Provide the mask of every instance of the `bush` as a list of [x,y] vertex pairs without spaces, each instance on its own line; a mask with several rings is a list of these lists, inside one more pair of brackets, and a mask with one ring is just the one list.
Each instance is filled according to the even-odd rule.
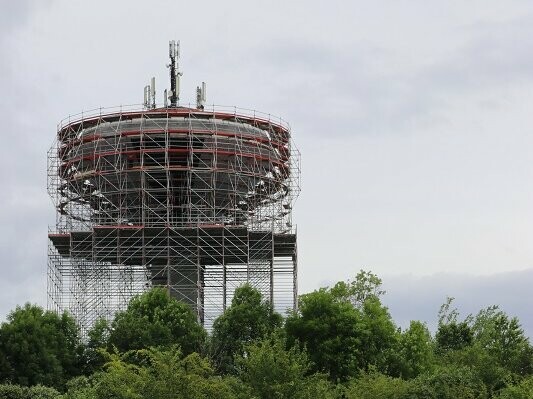
[[4,384],[0,386],[0,398],[5,399],[53,399],[60,398],[59,392],[52,388],[42,386],[38,385],[31,387],[22,387],[18,385]]
[[529,399],[533,398],[533,376],[526,379],[522,380],[519,384],[512,386],[507,387],[500,391],[500,394],[496,397],[499,399]]
[[16,385],[6,384],[2,384],[4,385],[0,385],[0,398],[5,399],[25,399],[23,387]]
[[406,396],[410,382],[398,378],[394,378],[375,372],[361,375],[359,378],[348,381],[345,396],[348,399],[403,399],[408,397]]
[[481,380],[474,374],[470,368],[464,367],[445,367],[436,370],[434,374],[425,374],[414,379],[407,396],[410,399],[484,399],[488,398],[487,389]]

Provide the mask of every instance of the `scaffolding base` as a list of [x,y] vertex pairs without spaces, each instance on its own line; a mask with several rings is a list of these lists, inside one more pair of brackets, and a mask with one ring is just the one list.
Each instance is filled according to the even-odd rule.
[[296,234],[278,234],[267,231],[250,231],[247,227],[231,226],[212,226],[188,228],[147,228],[139,226],[93,227],[90,231],[49,234],[49,267],[48,284],[51,307],[60,312],[67,310],[75,317],[84,336],[98,318],[112,319],[116,312],[124,309],[132,297],[154,286],[166,287],[171,296],[190,305],[198,316],[198,320],[209,330],[214,320],[229,306],[235,289],[246,282],[259,290],[273,305],[277,311],[283,313],[296,307],[297,285]]

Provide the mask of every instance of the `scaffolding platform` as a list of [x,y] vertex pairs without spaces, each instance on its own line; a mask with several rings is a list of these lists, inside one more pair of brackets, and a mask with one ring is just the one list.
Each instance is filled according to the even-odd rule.
[[48,155],[48,189],[56,209],[56,223],[49,235],[49,257],[48,280],[49,307],[58,311],[68,310],[74,315],[84,334],[98,318],[111,319],[117,311],[124,309],[132,297],[154,286],[166,287],[172,296],[189,304],[207,328],[230,303],[235,288],[245,283],[253,285],[282,313],[297,307],[297,257],[296,232],[292,224],[292,206],[299,193],[300,160],[298,151],[292,142],[289,125],[280,119],[253,111],[214,106],[200,109],[187,107],[102,110],[73,117],[59,124],[56,139]]

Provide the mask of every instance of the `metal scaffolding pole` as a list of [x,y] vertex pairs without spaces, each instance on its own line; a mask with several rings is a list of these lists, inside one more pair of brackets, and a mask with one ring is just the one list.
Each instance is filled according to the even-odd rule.
[[86,113],[61,122],[53,145],[48,154],[48,190],[56,209],[56,224],[49,234],[48,277],[49,308],[57,311],[70,310],[85,334],[98,318],[111,319],[116,312],[126,307],[131,297],[155,286],[166,287],[172,296],[189,304],[207,328],[231,301],[235,288],[247,282],[260,290],[279,312],[295,308],[297,295],[296,232],[292,224],[292,207],[299,193],[300,155],[292,141],[290,128],[283,120],[254,111],[216,106],[200,109],[187,107],[143,108],[132,106]]

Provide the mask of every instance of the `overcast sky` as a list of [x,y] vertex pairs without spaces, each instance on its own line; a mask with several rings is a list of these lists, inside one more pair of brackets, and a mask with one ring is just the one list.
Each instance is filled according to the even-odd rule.
[[498,303],[510,314],[518,316],[531,337],[533,332],[533,88],[533,1],[406,1],[210,1],[194,2],[164,1],[0,1],[0,110],[2,143],[0,147],[0,269],[0,316],[27,300],[46,305],[46,268],[47,228],[54,223],[54,210],[46,192],[46,152],[52,143],[58,120],[85,109],[142,102],[143,86],[155,75],[160,94],[167,81],[168,39],[181,39],[182,99],[193,102],[197,83],[206,80],[208,102],[256,109],[281,116],[291,124],[295,141],[302,154],[302,193],[294,209],[298,232],[300,293],[353,276],[361,267],[382,276],[388,293],[385,299],[395,319],[404,324],[411,318],[434,323],[439,306],[451,294],[465,313]]

